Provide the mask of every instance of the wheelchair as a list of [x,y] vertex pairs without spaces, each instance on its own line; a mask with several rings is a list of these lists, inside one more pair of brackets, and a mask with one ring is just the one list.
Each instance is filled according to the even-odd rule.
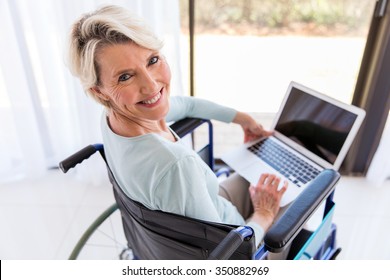
[[[115,241],[115,237],[109,237],[117,251],[119,259],[151,259],[166,260],[181,259],[185,260],[196,259],[210,259],[214,260],[231,259],[249,260],[253,259],[264,260],[274,255],[282,255],[285,259],[302,260],[330,260],[336,258],[341,249],[336,246],[336,238],[337,226],[331,222],[335,207],[333,200],[333,194],[340,175],[336,170],[323,170],[291,204],[267,232],[262,243],[259,248],[255,248],[254,233],[250,227],[209,222],[155,210],[151,210],[131,199],[122,191],[115,179],[108,165],[106,165],[116,202],[100,215],[87,229],[74,248],[69,259],[76,259],[87,246],[91,236],[98,232],[102,226],[106,222],[119,212],[124,236],[122,242]],[[229,175],[232,170],[222,164],[217,164],[213,156],[213,126],[209,120],[188,118],[170,125],[180,138],[194,135],[196,129],[204,125],[208,125],[208,144],[197,151],[200,156],[218,176],[222,174]],[[59,167],[64,173],[97,152],[105,159],[104,148],[102,144],[95,144],[86,147],[59,163]],[[315,212],[324,206],[321,224],[314,231],[305,229],[305,225]]]

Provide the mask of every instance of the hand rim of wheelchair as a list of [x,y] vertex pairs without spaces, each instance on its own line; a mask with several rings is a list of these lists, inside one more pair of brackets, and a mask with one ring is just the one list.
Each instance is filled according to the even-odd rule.
[[[114,203],[109,207],[95,219],[92,223],[85,231],[74,247],[68,259],[71,260],[76,260],[80,254],[80,253],[87,243],[90,238],[101,225],[113,214],[119,209],[117,203]],[[131,248],[126,247],[128,248],[123,248],[119,255],[120,260],[121,259],[128,259],[125,255],[125,254],[129,254],[129,249],[131,252]]]

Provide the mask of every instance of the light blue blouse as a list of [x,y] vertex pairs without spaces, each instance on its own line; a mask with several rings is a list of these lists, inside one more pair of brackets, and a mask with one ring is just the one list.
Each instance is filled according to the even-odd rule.
[[[218,195],[219,183],[214,173],[193,150],[187,147],[182,141],[172,142],[156,134],[152,133],[134,137],[125,137],[115,134],[108,126],[106,115],[104,113],[101,124],[107,161],[119,185],[129,197],[141,203],[150,209],[161,210],[208,221],[238,225],[244,225],[245,221],[236,208],[226,199]],[[235,110],[201,99],[189,97],[170,97],[170,109],[166,118],[167,122],[176,121],[188,117],[194,117],[217,120],[228,123],[232,121],[236,114]],[[257,224],[251,222],[247,224],[255,230],[257,244],[262,240],[264,233],[263,229]]]

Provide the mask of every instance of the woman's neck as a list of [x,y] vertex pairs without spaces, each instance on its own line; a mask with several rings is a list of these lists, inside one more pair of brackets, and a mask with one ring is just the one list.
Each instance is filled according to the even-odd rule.
[[134,137],[152,133],[157,134],[173,142],[177,141],[166,124],[165,119],[157,120],[145,120],[129,118],[115,113],[109,110],[107,118],[108,124],[112,131],[117,134],[121,136],[128,137]]

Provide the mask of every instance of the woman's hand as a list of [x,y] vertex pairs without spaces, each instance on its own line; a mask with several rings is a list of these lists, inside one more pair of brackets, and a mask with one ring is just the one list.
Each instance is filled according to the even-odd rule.
[[280,179],[274,175],[270,174],[262,174],[257,185],[255,186],[250,186],[249,190],[254,209],[254,213],[252,217],[252,220],[261,225],[266,232],[271,225],[279,211],[280,207],[280,201],[287,188],[288,183],[285,181],[282,187],[278,190]]
[[273,134],[271,132],[263,129],[262,125],[258,124],[249,114],[241,112],[237,112],[237,113],[233,121],[233,123],[237,123],[237,124],[241,125],[242,128],[244,132],[244,143],[246,143],[263,137],[267,137]]

